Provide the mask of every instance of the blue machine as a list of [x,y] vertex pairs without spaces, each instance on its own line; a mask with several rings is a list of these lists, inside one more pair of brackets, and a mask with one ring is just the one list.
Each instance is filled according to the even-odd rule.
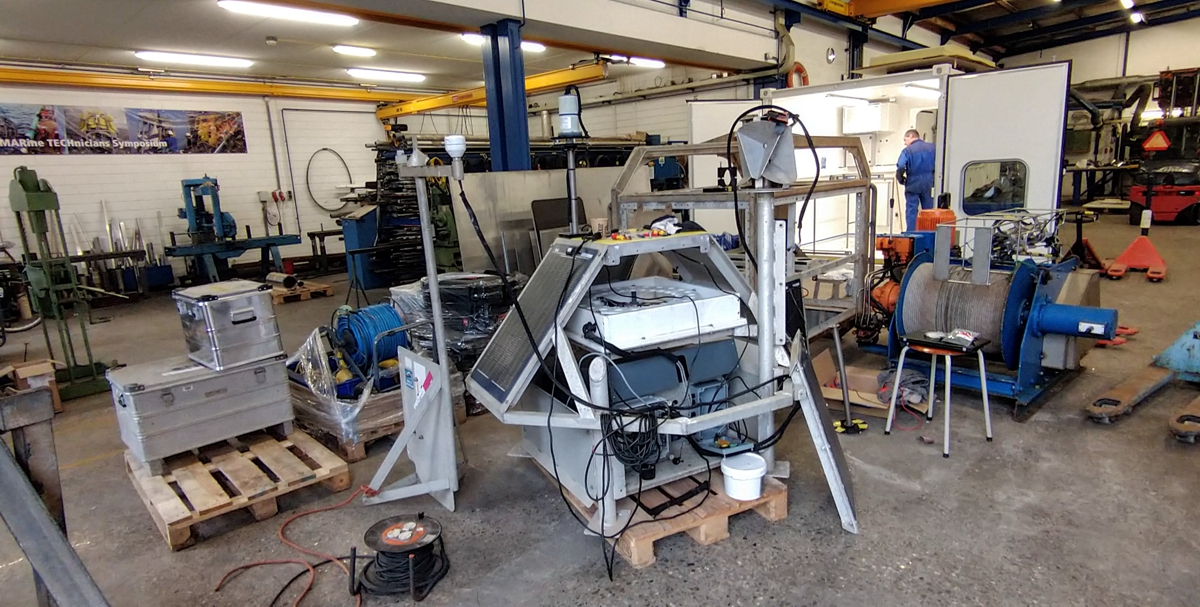
[[[992,363],[986,374],[989,394],[1015,400],[1019,408],[1033,403],[1068,371],[1079,367],[1078,360],[1091,343],[1077,338],[1113,339],[1118,326],[1116,310],[1097,307],[1098,301],[1098,276],[1076,272],[1079,263],[1073,259],[1053,264],[1024,259],[1016,263],[994,262],[990,268],[993,279],[987,284],[971,284],[966,278],[971,272],[970,260],[954,259],[950,260],[954,280],[934,279],[935,232],[907,232],[902,235],[913,240],[913,256],[907,266],[888,328],[887,354],[894,365],[901,349],[899,336],[926,331],[970,330],[980,332],[992,342],[984,352]],[[951,380],[952,386],[981,391],[979,372],[973,368],[955,368]],[[905,366],[927,375],[929,362],[911,351]],[[945,381],[945,369],[939,367],[937,381]]]
[[376,245],[379,222],[379,212],[376,206],[366,206],[340,219],[347,256],[347,264],[352,283],[363,289],[374,289],[392,286],[387,276],[374,272],[372,266],[372,256],[369,250]]
[[188,221],[188,244],[177,244],[175,233],[171,233],[171,246],[165,247],[164,252],[168,257],[181,257],[189,259],[190,273],[201,283],[220,282],[221,274],[229,269],[228,259],[236,258],[248,251],[256,249],[261,250],[264,267],[269,262],[274,271],[283,271],[283,266],[278,246],[300,244],[300,235],[279,235],[259,237],[251,237],[247,226],[247,238],[238,239],[237,224],[231,214],[221,211],[218,180],[207,176],[199,179],[181,180],[184,206],[178,210],[178,217]]

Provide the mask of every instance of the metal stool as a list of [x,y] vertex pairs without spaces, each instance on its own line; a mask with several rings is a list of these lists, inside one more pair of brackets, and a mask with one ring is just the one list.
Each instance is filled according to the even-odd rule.
[[978,337],[969,347],[961,348],[943,342],[930,340],[920,336],[901,336],[903,347],[900,354],[892,391],[884,435],[890,434],[894,419],[899,384],[907,354],[911,349],[931,356],[930,371],[929,398],[927,420],[933,420],[934,395],[937,361],[939,357],[943,357],[945,366],[944,389],[944,438],[943,457],[949,458],[950,444],[950,403],[952,359],[961,355],[975,354],[978,361],[985,421],[986,439],[990,443],[993,439],[985,365],[982,349],[990,341]]

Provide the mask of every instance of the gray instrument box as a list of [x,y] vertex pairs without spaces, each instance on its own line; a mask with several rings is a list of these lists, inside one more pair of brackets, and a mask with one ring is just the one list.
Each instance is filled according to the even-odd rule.
[[256,430],[291,421],[293,414],[284,357],[245,365],[226,371],[213,371],[182,355],[164,360],[110,370],[105,374],[110,384],[122,439],[134,455],[143,462],[161,459]]
[[173,294],[182,323],[191,359],[205,366],[218,371],[255,361],[273,358],[284,353],[271,298],[270,285],[244,280],[231,280],[178,290]]

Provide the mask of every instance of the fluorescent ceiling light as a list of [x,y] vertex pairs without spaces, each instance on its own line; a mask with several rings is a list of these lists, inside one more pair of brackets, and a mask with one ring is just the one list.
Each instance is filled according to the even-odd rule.
[[666,64],[660,60],[637,57],[633,57],[628,60],[632,65],[649,68],[664,68]]
[[1132,23],[1138,24],[1143,23],[1145,19],[1143,13],[1135,11],[1130,14],[1130,19]]
[[[464,41],[474,45],[482,45],[486,39],[483,35],[475,33],[464,33],[460,35]],[[522,41],[521,45],[522,51],[533,52],[543,52],[547,48],[542,44],[530,41]]]
[[137,58],[154,62],[221,67],[247,67],[254,65],[252,60],[237,58],[152,51],[138,51],[134,53]]
[[346,45],[335,45],[331,48],[336,52],[340,54],[363,57],[370,57],[376,55],[376,51],[369,48]]
[[[1164,114],[1162,110],[1144,110],[1141,115],[1142,120],[1156,120],[1164,118]],[[1171,117],[1178,117],[1182,116],[1182,108],[1174,108],[1171,113]]]
[[349,68],[346,72],[356,78],[368,80],[390,81],[399,82],[420,82],[424,81],[426,77],[420,74],[405,72],[385,70],[354,68]]
[[1134,8],[1135,4],[1134,0],[1119,0],[1122,7],[1128,10]]
[[905,96],[917,98],[930,99],[936,99],[940,97],[940,91],[910,84],[902,87],[901,91]]
[[360,21],[356,18],[348,15],[292,7],[239,0],[218,0],[218,6],[236,13],[263,17],[328,25],[343,26],[354,26]]
[[622,55],[614,55],[609,56],[610,60],[617,63],[625,63],[636,66],[650,68],[661,68],[665,67],[665,62],[658,60],[639,57],[629,57]]

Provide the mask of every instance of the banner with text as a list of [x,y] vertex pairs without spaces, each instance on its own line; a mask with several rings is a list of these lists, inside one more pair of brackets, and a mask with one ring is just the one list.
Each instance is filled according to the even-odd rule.
[[205,111],[20,104],[0,103],[0,154],[188,154],[247,153],[247,148],[241,112]]

